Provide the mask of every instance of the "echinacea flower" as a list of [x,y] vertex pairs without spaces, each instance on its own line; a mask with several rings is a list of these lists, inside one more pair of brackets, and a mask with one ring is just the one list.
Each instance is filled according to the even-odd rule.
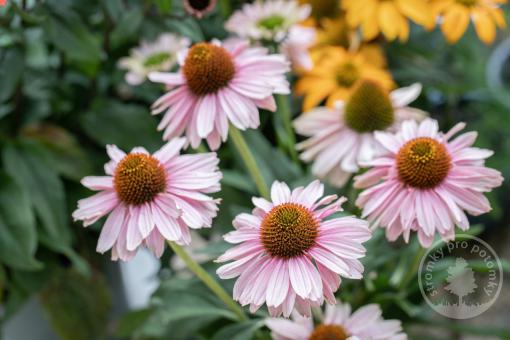
[[165,129],[163,137],[166,140],[185,134],[192,147],[197,149],[202,139],[206,139],[211,149],[215,150],[227,139],[229,122],[239,129],[256,128],[260,125],[258,107],[274,112],[277,108],[272,93],[289,94],[289,85],[284,74],[290,69],[284,55],[268,55],[267,49],[259,47],[250,48],[247,42],[233,40],[224,44],[217,42],[196,44],[181,54],[179,60],[181,67],[177,73],[168,73],[154,72],[149,75],[150,80],[165,84],[170,91],[153,103],[153,114],[166,112],[158,127],[159,131]]
[[379,305],[375,304],[366,305],[351,313],[351,305],[339,303],[334,306],[326,306],[325,314],[320,324],[315,325],[312,318],[303,317],[294,313],[292,320],[280,318],[271,318],[266,320],[266,324],[271,331],[272,339],[275,340],[382,340],[403,340],[407,339],[406,333],[402,333],[401,321],[397,320],[384,320],[382,317],[382,312]]
[[126,82],[131,85],[139,85],[145,80],[150,72],[157,71],[169,71],[177,62],[177,52],[190,45],[189,39],[177,36],[171,33],[166,33],[159,36],[154,42],[142,41],[139,47],[133,48],[130,52],[130,56],[120,59],[118,64],[120,68],[128,70],[125,76]]
[[302,151],[300,158],[307,163],[313,161],[312,173],[319,178],[327,178],[332,185],[339,187],[343,186],[352,174],[359,171],[359,164],[370,160],[381,151],[381,147],[374,137],[374,131],[396,131],[402,122],[409,119],[422,119],[426,115],[422,111],[406,106],[418,97],[421,91],[421,84],[416,84],[405,88],[401,88],[389,93],[376,83],[368,80],[361,80],[347,101],[338,101],[334,110],[326,107],[319,107],[303,114],[294,121],[294,127],[298,133],[310,138],[298,144],[297,149]]
[[299,187],[291,191],[285,183],[274,182],[271,189],[271,201],[261,198],[252,198],[255,207],[251,214],[244,213],[237,216],[233,223],[236,230],[225,235],[225,241],[239,245],[230,249],[216,261],[220,262],[233,261],[220,267],[217,272],[220,278],[225,279],[239,277],[234,286],[233,297],[243,305],[250,305],[250,309],[253,313],[265,303],[272,317],[282,315],[288,317],[294,308],[303,315],[310,315],[310,306],[320,306],[325,299],[332,304],[336,303],[334,293],[340,285],[340,276],[356,279],[362,278],[363,267],[359,259],[365,255],[365,249],[361,244],[370,238],[371,234],[365,221],[352,217],[326,218],[341,210],[341,204],[346,200],[333,195],[323,197],[324,186],[317,180],[304,187]]
[[216,5],[217,0],[184,0],[183,3],[184,8],[188,14],[192,15],[200,19],[205,15],[213,11]]
[[297,82],[296,87],[296,93],[299,95],[304,95],[303,110],[308,111],[315,107],[327,98],[326,105],[333,108],[336,101],[348,98],[358,80],[363,79],[367,79],[376,81],[384,88],[388,90],[392,88],[394,84],[391,76],[388,71],[379,64],[375,63],[369,61],[362,52],[352,53],[347,51],[341,47],[331,47],[321,49],[320,53],[312,55],[313,64],[313,69],[303,74]]
[[299,5],[298,1],[290,0],[269,0],[267,1],[257,1],[251,4],[246,4],[232,15],[225,24],[227,31],[234,33],[242,39],[248,39],[258,41],[265,40],[279,43],[286,39],[290,28],[294,25],[304,20],[309,16],[311,9],[310,5]]
[[459,40],[466,30],[471,19],[472,20],[478,37],[485,43],[489,44],[493,42],[496,36],[496,26],[500,28],[506,27],[505,15],[499,6],[507,3],[507,0],[432,0],[430,5],[434,13],[440,17],[440,21],[441,29],[448,42],[453,43]]
[[371,40],[375,38],[382,32],[385,37],[390,41],[398,38],[402,41],[407,41],[409,34],[409,19],[422,26],[429,27],[433,22],[434,18],[426,0],[366,0],[362,1],[358,0],[342,0],[342,8],[346,11],[347,21],[353,27],[360,27],[365,40]]
[[419,125],[414,121],[407,121],[403,123],[400,131],[396,134],[384,133],[376,133],[375,137],[385,149],[386,153],[365,164],[373,168],[355,178],[355,187],[368,188],[359,195],[356,204],[363,209],[363,215],[376,226],[386,227],[386,236],[392,242],[402,235],[407,243],[411,231],[417,232],[419,241],[423,247],[430,247],[437,232],[444,241],[455,239],[455,224],[463,230],[469,229],[469,222],[464,211],[476,216],[491,211],[490,203],[483,194],[501,185],[503,179],[499,171],[484,166],[485,160],[494,153],[489,150],[472,147],[477,135],[476,132],[465,133],[452,140],[449,140],[466,125],[462,123],[456,124],[447,134],[439,133],[437,121],[425,118]]
[[218,169],[219,161],[215,153],[184,155],[179,155],[180,150],[186,142],[184,138],[172,140],[151,156],[144,148],[136,147],[128,155],[114,145],[107,145],[107,152],[111,159],[104,167],[107,176],[92,176],[83,178],[81,183],[88,188],[100,192],[90,197],[78,201],[78,208],[73,213],[74,220],[82,220],[85,227],[91,225],[104,216],[109,214],[102,229],[97,246],[97,251],[103,253],[112,248],[112,259],[129,260],[135,255],[138,247],[145,244],[158,258],[162,255],[166,239],[182,245],[190,244],[190,228],[195,229],[210,227],[217,212],[218,201],[207,195],[220,190],[220,180],[222,176]]

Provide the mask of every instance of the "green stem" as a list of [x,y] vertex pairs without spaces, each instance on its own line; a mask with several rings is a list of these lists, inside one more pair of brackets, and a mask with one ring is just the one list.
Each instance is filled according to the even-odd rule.
[[296,140],[294,132],[292,125],[292,116],[290,108],[288,96],[282,95],[276,95],[276,100],[277,104],[278,112],[281,116],[288,140],[286,144],[291,157],[294,162],[299,163],[298,156],[295,148]]
[[198,263],[194,261],[191,257],[182,247],[171,241],[167,241],[169,245],[172,249],[183,261],[187,265],[188,269],[194,273],[227,307],[236,314],[240,321],[244,321],[248,320],[248,319],[241,308],[231,297],[218,283],[215,279],[210,276]]
[[270,198],[269,191],[268,187],[264,178],[262,175],[254,157],[240,131],[234,126],[230,125],[229,130],[229,135],[234,144],[236,148],[240,154],[259,192],[264,198],[268,199]]

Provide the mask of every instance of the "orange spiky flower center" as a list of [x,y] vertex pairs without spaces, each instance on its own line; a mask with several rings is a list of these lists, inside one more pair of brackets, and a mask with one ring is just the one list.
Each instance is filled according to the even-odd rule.
[[147,202],[151,202],[157,194],[165,191],[166,187],[166,173],[164,168],[157,159],[150,155],[139,153],[132,153],[127,155],[120,161],[115,170],[114,177],[114,187],[121,201],[130,205],[140,205]]
[[396,158],[399,177],[401,181],[410,186],[422,189],[427,189],[432,188],[440,184],[448,174],[451,166],[451,158],[445,146],[437,140],[427,137],[420,137],[411,140],[401,147]]
[[310,334],[309,340],[346,340],[349,336],[343,327],[339,325],[327,324],[321,324],[315,328],[311,335]]
[[199,43],[190,48],[183,67],[183,73],[186,79],[189,88],[196,96],[203,96],[208,94],[215,93],[219,90],[228,85],[235,75],[235,66],[231,55],[222,47],[207,43]]
[[315,244],[315,240],[318,234],[319,223],[313,215],[311,211],[302,205],[294,203],[285,203],[274,207],[264,218],[261,227],[261,234],[262,242],[267,252],[272,256],[284,258],[289,258],[301,255],[307,250]]

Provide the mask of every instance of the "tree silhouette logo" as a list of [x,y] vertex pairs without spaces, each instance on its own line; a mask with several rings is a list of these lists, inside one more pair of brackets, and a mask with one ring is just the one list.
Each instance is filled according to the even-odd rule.
[[423,296],[430,307],[440,314],[450,318],[463,319],[476,317],[488,309],[496,300],[502,286],[503,277],[501,263],[496,253],[487,243],[476,237],[468,235],[457,235],[455,240],[446,243],[442,241],[438,242],[431,247],[423,257],[419,269],[419,285]]
[[477,287],[475,280],[474,271],[469,267],[468,263],[465,259],[461,258],[457,258],[454,266],[450,266],[447,271],[449,275],[446,280],[449,283],[445,287],[446,290],[455,295],[459,297],[459,305],[466,302],[462,299],[469,294],[474,292]]

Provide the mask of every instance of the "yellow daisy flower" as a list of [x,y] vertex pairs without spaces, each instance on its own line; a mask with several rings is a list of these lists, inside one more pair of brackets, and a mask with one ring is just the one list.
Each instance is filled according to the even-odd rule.
[[370,40],[376,38],[380,32],[390,41],[398,38],[402,41],[407,41],[409,34],[409,19],[420,25],[428,27],[433,26],[433,17],[426,0],[342,0],[342,6],[347,14],[347,21],[351,26],[361,28],[365,40]]
[[489,44],[493,42],[496,36],[496,26],[500,28],[505,28],[506,24],[503,12],[498,5],[506,4],[508,0],[432,0],[431,7],[434,13],[442,17],[441,24],[441,29],[448,42],[453,43],[459,40],[466,30],[469,24],[470,19],[473,21],[476,32],[478,36],[484,43]]
[[339,15],[340,11],[339,0],[299,0],[300,4],[307,4],[311,5],[312,9],[311,14],[311,18],[315,19],[316,23],[318,23],[324,18],[333,18]]
[[321,26],[317,29],[316,46],[340,46],[348,48],[356,32],[348,25],[344,16],[340,16],[334,19],[329,18],[325,18],[321,20]]
[[303,74],[296,84],[296,94],[304,96],[303,110],[307,111],[315,107],[326,99],[326,105],[332,108],[337,100],[344,99],[348,97],[357,81],[361,79],[368,79],[376,81],[385,89],[391,89],[394,85],[391,75],[381,64],[381,60],[377,58],[373,61],[367,58],[372,55],[373,51],[369,53],[362,52],[352,53],[347,51],[341,47],[328,47],[312,52],[312,59],[314,63],[313,69]]

